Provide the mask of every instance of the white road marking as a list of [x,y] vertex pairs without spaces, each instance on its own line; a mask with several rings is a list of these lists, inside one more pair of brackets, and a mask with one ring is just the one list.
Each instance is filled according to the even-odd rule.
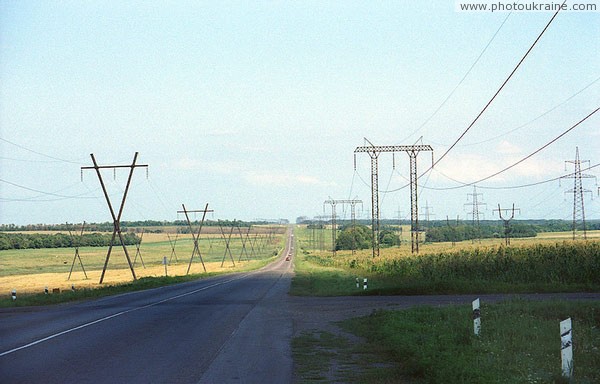
[[158,301],[153,303],[123,311],[95,320],[63,331],[46,337],[16,348],[0,353],[0,357],[28,348],[52,339],[95,324],[136,311],[154,306],[166,302],[197,293],[198,292],[235,281],[247,277],[253,273],[249,273],[228,280],[213,284],[188,292]]

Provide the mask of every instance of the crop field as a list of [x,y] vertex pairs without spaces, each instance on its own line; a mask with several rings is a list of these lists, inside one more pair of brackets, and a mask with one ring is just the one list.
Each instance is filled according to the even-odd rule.
[[[43,292],[44,288],[67,290],[73,285],[76,289],[97,287],[109,247],[81,247],[78,251],[81,261],[76,257],[75,248],[55,248],[4,250],[0,251],[0,292],[8,293],[14,288],[20,293],[36,293]],[[243,229],[223,227],[224,235],[220,232],[220,228],[205,227],[199,239],[198,247],[207,272],[242,271],[260,266],[277,255],[283,244],[282,228],[271,236],[266,228],[254,227],[249,234]],[[185,275],[189,269],[189,274],[200,274],[205,272],[200,258],[196,252],[190,264],[194,243],[191,234],[144,233],[139,249],[134,244],[126,247],[137,277],[165,276],[164,256],[168,259],[167,272],[168,276]],[[104,285],[132,281],[132,275],[123,248],[117,244],[112,249],[104,280]],[[72,273],[69,279],[71,267]]]
[[[301,262],[318,270],[321,278],[305,282],[312,292],[318,291],[313,284],[323,284],[323,294],[364,294],[359,292],[348,291],[349,284],[344,288],[335,288],[338,282],[352,280],[356,277],[369,278],[374,282],[370,285],[369,294],[418,294],[484,292],[545,292],[568,291],[600,291],[600,231],[588,231],[587,240],[573,240],[570,232],[544,233],[532,238],[511,239],[510,246],[504,246],[504,239],[486,239],[479,242],[465,241],[455,243],[424,243],[419,245],[419,253],[411,254],[411,246],[405,242],[399,246],[380,249],[380,257],[372,258],[372,249],[336,251],[335,257],[331,249],[331,240],[322,247],[309,229],[301,228],[296,230],[298,245],[302,253]],[[294,286],[297,294],[302,294],[302,284],[297,280]],[[324,230],[324,238],[331,237],[331,230]]]

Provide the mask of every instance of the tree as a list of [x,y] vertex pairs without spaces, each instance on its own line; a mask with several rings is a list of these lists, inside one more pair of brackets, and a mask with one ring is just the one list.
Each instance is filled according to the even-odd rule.
[[358,225],[354,226],[350,225],[343,227],[341,233],[337,236],[336,243],[336,250],[366,249],[372,247],[371,236],[371,232],[367,226],[362,225]]

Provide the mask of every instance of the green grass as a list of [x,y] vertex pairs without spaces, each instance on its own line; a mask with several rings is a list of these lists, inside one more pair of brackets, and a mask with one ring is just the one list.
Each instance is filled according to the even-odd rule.
[[[567,292],[600,291],[600,241],[577,242],[564,241],[554,243],[521,245],[512,247],[496,246],[477,248],[437,250],[433,253],[409,254],[398,254],[396,249],[383,249],[381,257],[373,258],[366,252],[338,252],[335,256],[330,252],[309,251],[302,248],[297,261],[297,273],[292,286],[292,293],[298,295],[356,295],[375,294],[392,295],[484,293]],[[368,278],[370,288],[366,291],[356,290],[354,280]]]
[[[418,383],[565,383],[561,375],[559,322],[570,316],[573,320],[574,344],[574,383],[596,383],[600,381],[600,302],[534,302],[518,300],[491,305],[482,304],[482,334],[478,337],[473,335],[470,306],[456,306],[440,308],[422,307],[400,311],[378,311],[369,316],[346,321],[341,324],[344,328],[366,339],[366,349],[376,352],[380,360],[395,363],[387,369],[389,377],[409,377]],[[358,378],[355,382],[368,382]]]

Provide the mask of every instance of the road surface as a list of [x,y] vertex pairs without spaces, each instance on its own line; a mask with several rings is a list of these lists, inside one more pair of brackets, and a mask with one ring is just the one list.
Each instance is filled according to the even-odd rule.
[[285,260],[288,249],[278,261],[259,271],[224,276],[140,292],[135,292],[88,302],[51,307],[8,310],[0,311],[0,383],[265,383],[269,382],[288,383],[292,381],[292,359],[290,345],[292,334],[292,324],[287,301],[291,271],[291,262]]

